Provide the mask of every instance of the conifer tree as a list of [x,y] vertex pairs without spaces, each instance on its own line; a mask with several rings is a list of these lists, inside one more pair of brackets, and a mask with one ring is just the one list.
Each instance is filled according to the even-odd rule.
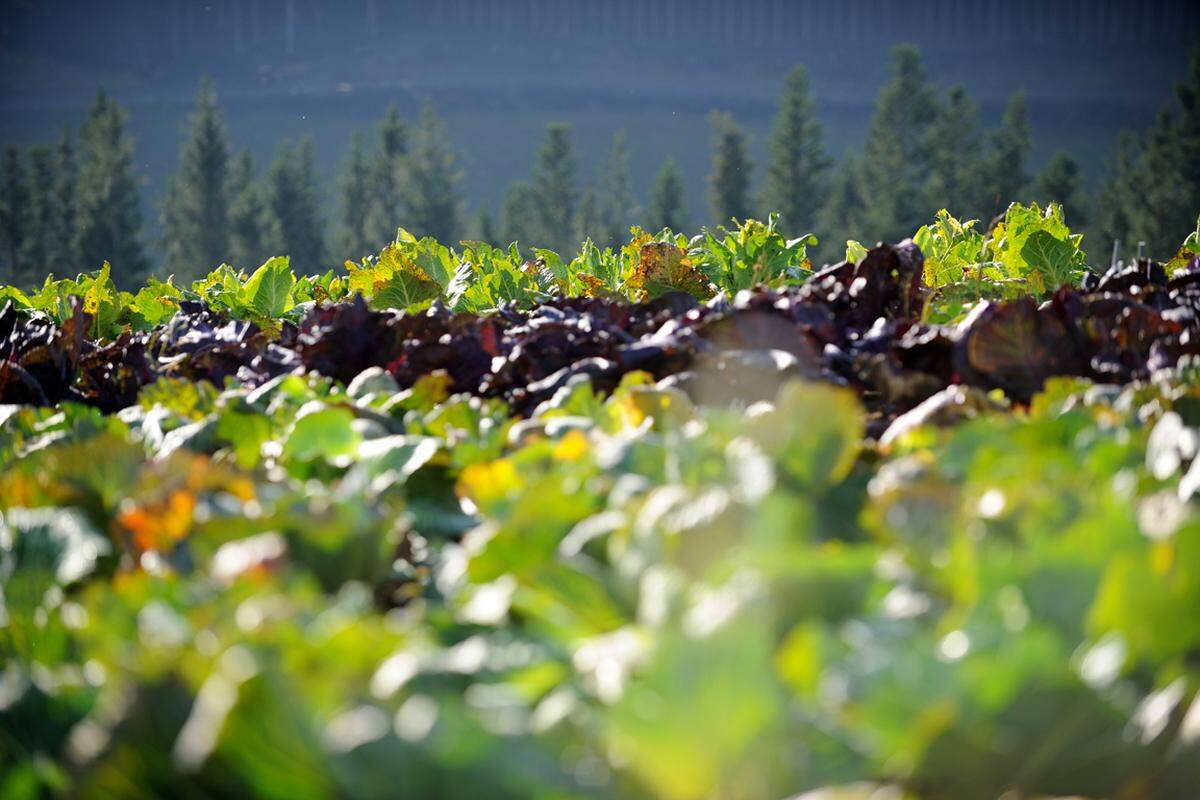
[[936,97],[928,83],[918,50],[909,44],[892,49],[890,69],[891,79],[880,91],[857,171],[860,181],[857,193],[862,201],[862,211],[858,217],[859,228],[854,235],[870,241],[898,241],[912,234],[928,217],[925,188],[930,172],[928,132],[938,113]]
[[204,79],[197,93],[195,110],[189,120],[189,133],[181,149],[180,168],[169,180],[161,211],[166,272],[179,276],[194,277],[205,273],[229,258],[229,189],[228,185],[230,150],[228,134],[217,103],[216,92],[210,80]]
[[229,182],[230,203],[229,208],[229,254],[227,260],[233,266],[249,270],[264,262],[271,254],[268,249],[267,233],[270,226],[266,204],[264,188],[256,178],[253,157],[248,149],[244,149],[233,162]]
[[581,196],[576,222],[576,228],[570,248],[561,254],[566,255],[575,251],[576,245],[589,238],[595,242],[600,237],[604,235],[601,229],[602,218],[596,191],[592,186],[588,185],[584,189]]
[[501,245],[500,236],[492,217],[491,213],[486,205],[480,205],[477,214],[474,226],[474,239],[495,246]]
[[21,259],[25,240],[29,230],[29,190],[28,177],[18,149],[11,145],[5,148],[0,173],[0,247],[4,248],[0,254],[0,261],[6,281],[15,282],[24,279]]
[[1051,202],[1060,203],[1063,207],[1067,223],[1075,230],[1080,230],[1089,224],[1088,200],[1082,189],[1082,176],[1079,164],[1063,152],[1058,152],[1050,159],[1036,177],[1030,191],[1031,199],[1044,206]]
[[547,243],[541,239],[541,227],[538,221],[539,205],[534,187],[526,181],[516,181],[508,187],[502,202],[500,219],[501,223],[502,243],[506,245],[515,242],[527,249],[534,247],[546,247]]
[[686,232],[691,224],[686,205],[683,176],[674,158],[668,157],[660,168],[650,192],[649,214],[647,222],[650,230],[657,231],[667,228],[676,232]]
[[81,268],[76,232],[77,212],[77,164],[70,129],[65,126],[55,151],[53,198],[54,222],[52,232],[49,236],[47,259],[54,267],[57,274],[76,274]]
[[411,149],[402,165],[403,179],[401,194],[405,228],[417,236],[431,236],[443,243],[455,242],[461,234],[461,202],[458,191],[461,174],[457,166],[457,157],[450,145],[443,123],[431,103],[426,103],[421,110],[416,128],[412,136]]
[[841,261],[845,251],[845,244],[848,239],[865,240],[869,247],[875,243],[862,233],[864,204],[860,191],[862,180],[860,173],[860,162],[853,152],[847,152],[835,172],[831,182],[819,225],[821,257],[829,261]]
[[1026,100],[1023,93],[1017,93],[1008,101],[1000,127],[988,136],[988,145],[981,172],[981,184],[984,194],[981,212],[986,219],[1003,212],[1013,202],[1019,201],[1029,182],[1026,163],[1032,147]]
[[546,135],[538,152],[533,173],[533,188],[536,207],[536,227],[539,241],[530,243],[562,253],[568,252],[572,246],[576,231],[575,225],[579,191],[576,184],[576,160],[569,126],[562,123],[551,123],[547,128]]
[[1179,205],[1190,213],[1200,211],[1200,43],[1191,52],[1187,79],[1176,86],[1176,95],[1180,108],[1178,128],[1178,140],[1180,175],[1188,188],[1186,196],[1179,199]]
[[716,133],[711,172],[709,176],[709,197],[711,210],[715,223],[719,225],[728,225],[732,219],[743,220],[753,216],[750,200],[750,184],[753,165],[748,153],[746,136],[728,113],[714,111],[710,116],[710,121]]
[[929,131],[930,170],[925,208],[934,211],[943,207],[962,220],[978,216],[982,203],[977,179],[981,168],[981,156],[978,135],[978,109],[962,85],[949,88],[945,104],[940,107]]
[[58,200],[56,194],[55,151],[52,145],[39,144],[29,149],[30,171],[29,209],[27,220],[28,228],[23,242],[19,260],[22,268],[17,276],[18,282],[26,284],[35,282],[50,272],[58,274],[70,274],[71,264],[55,264],[51,259],[55,246],[54,238],[57,234]]
[[368,160],[362,134],[357,132],[352,138],[349,158],[341,177],[337,230],[335,235],[336,259],[358,261],[374,249],[368,242],[367,231],[367,219],[372,199],[371,166]]
[[1169,257],[1188,232],[1195,229],[1197,208],[1184,205],[1193,192],[1187,181],[1184,157],[1187,149],[1182,129],[1171,109],[1163,109],[1152,126],[1143,137],[1136,169],[1130,180],[1132,195],[1127,199],[1125,213],[1130,223],[1128,239],[1130,245],[1136,247],[1136,242],[1145,241],[1151,254],[1164,259]]
[[601,246],[619,246],[627,237],[632,218],[637,215],[631,185],[628,145],[624,130],[615,132],[601,179],[601,194],[598,200],[600,218],[595,241]]
[[133,142],[124,130],[125,113],[101,88],[80,133],[80,165],[76,190],[77,206],[76,231],[81,269],[97,269],[105,259],[111,263],[114,279],[120,284],[131,285],[141,279],[148,271],[148,263],[140,240],[142,220],[137,176],[133,165]]
[[767,168],[764,204],[767,212],[780,212],[784,229],[799,234],[815,229],[825,193],[830,160],[825,150],[822,130],[810,90],[808,74],[803,66],[797,66],[787,75],[780,107],[768,145],[769,161]]
[[393,104],[378,127],[379,146],[374,156],[371,168],[373,184],[364,232],[369,250],[377,250],[394,239],[398,228],[404,225],[403,214],[401,184],[405,174],[404,161],[409,149],[409,134],[407,125]]
[[1127,246],[1130,239],[1131,222],[1126,209],[1135,208],[1137,201],[1135,184],[1139,142],[1135,134],[1126,130],[1119,136],[1112,155],[1107,163],[1106,176],[1097,191],[1093,231],[1087,238],[1089,245],[1089,253],[1092,253],[1092,243],[1099,247],[1100,257],[1097,262],[1106,266],[1115,241]]
[[1109,175],[1098,195],[1094,232],[1089,238],[1109,253],[1115,239],[1122,243],[1122,255],[1127,258],[1143,240],[1154,258],[1169,258],[1189,231],[1194,230],[1196,213],[1200,206],[1200,117],[1200,49],[1199,45],[1193,50],[1187,80],[1175,88],[1179,108],[1163,108],[1152,126],[1142,135],[1127,133],[1120,138],[1110,164]]
[[313,140],[305,136],[295,145],[285,141],[281,145],[267,175],[267,206],[269,223],[265,238],[270,244],[268,251],[273,255],[290,255],[292,267],[299,273],[318,271],[323,265],[325,254],[316,189]]

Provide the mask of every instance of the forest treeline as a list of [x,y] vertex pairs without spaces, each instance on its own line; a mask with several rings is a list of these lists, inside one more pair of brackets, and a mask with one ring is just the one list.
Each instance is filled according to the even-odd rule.
[[47,273],[70,274],[110,261],[119,283],[133,283],[152,273],[191,278],[222,262],[249,269],[275,254],[289,254],[297,269],[310,272],[377,251],[402,228],[447,242],[471,237],[500,245],[515,241],[570,253],[584,237],[606,246],[625,240],[630,226],[681,231],[779,211],[783,229],[794,235],[813,232],[822,240],[821,257],[836,260],[846,239],[896,241],[910,234],[941,208],[986,223],[1013,201],[1061,202],[1073,229],[1088,231],[1085,243],[1094,265],[1106,263],[1116,240],[1130,253],[1143,241],[1155,255],[1164,255],[1194,223],[1200,204],[1200,47],[1193,54],[1187,76],[1149,130],[1122,134],[1095,193],[1085,193],[1079,164],[1067,153],[1054,154],[1035,176],[1029,168],[1032,139],[1024,95],[1013,95],[998,126],[981,128],[978,106],[961,85],[940,91],[930,82],[915,46],[893,48],[888,82],[881,88],[864,145],[835,162],[829,151],[806,71],[799,65],[786,76],[762,163],[755,162],[747,135],[728,112],[712,112],[712,159],[706,209],[688,209],[681,170],[669,156],[659,168],[646,198],[636,196],[630,168],[630,141],[619,131],[595,174],[583,174],[568,125],[550,123],[527,178],[509,185],[498,211],[482,205],[470,213],[461,191],[462,169],[443,122],[430,102],[410,121],[391,107],[371,135],[355,134],[337,179],[334,219],[323,219],[312,138],[281,142],[265,170],[231,141],[213,85],[203,81],[184,135],[179,166],[159,204],[162,263],[153,264],[147,252],[138,175],[124,110],[101,89],[77,135],[66,129],[57,142],[6,148],[0,163],[0,281],[39,284]]

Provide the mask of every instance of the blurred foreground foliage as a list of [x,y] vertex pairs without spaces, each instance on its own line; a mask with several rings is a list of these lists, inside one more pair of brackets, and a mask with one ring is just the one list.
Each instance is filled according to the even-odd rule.
[[818,384],[788,383],[774,400],[739,411],[694,407],[684,395],[632,374],[606,399],[581,376],[523,421],[493,402],[446,396],[431,378],[400,394],[375,370],[344,388],[328,380],[289,375],[251,392],[163,380],[144,390],[140,404],[108,418],[87,407],[4,408],[0,438],[0,570],[4,591],[0,699],[0,797],[110,797],[776,797],[845,783],[844,797],[990,798],[1000,796],[1188,797],[1197,781],[1200,518],[1195,509],[1200,393],[1189,365],[1151,384],[1120,389],[1053,380],[1026,413],[983,412],[955,427],[913,426],[882,447],[863,448],[864,417],[852,393]]

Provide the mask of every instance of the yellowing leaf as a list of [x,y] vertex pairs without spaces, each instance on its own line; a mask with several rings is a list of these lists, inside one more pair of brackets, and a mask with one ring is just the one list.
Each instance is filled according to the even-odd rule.
[[554,458],[561,461],[577,461],[587,454],[589,447],[586,435],[580,429],[572,429],[556,444],[553,453]]
[[694,267],[681,247],[665,242],[648,242],[638,247],[638,260],[628,281],[632,298],[640,301],[659,296],[670,291],[684,291],[702,299],[711,297],[713,292],[705,277]]
[[504,497],[519,486],[520,481],[514,463],[508,459],[499,459],[495,461],[473,464],[465,468],[460,475],[459,484],[460,493],[465,495],[481,507],[485,507]]
[[436,298],[442,293],[442,287],[413,259],[411,242],[400,241],[389,245],[374,259],[365,259],[361,265],[348,264],[350,289],[368,298],[372,307],[381,309],[386,308],[407,309]]
[[138,551],[167,551],[184,538],[190,530],[196,502],[192,492],[180,489],[171,492],[165,500],[131,507],[120,514],[117,520],[118,524],[131,534],[133,544]]

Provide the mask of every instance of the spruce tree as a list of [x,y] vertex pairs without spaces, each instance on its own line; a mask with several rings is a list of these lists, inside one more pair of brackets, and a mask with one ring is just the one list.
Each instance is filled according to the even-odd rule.
[[352,137],[349,158],[341,177],[337,230],[335,234],[336,259],[357,261],[374,249],[367,241],[367,218],[372,200],[371,167],[366,154],[362,133],[357,133]]
[[248,149],[244,149],[233,162],[229,182],[229,248],[228,263],[236,267],[249,270],[255,268],[273,254],[268,249],[267,233],[270,227],[264,188],[256,178],[253,157]]
[[1012,203],[1020,200],[1029,180],[1026,164],[1032,146],[1026,100],[1023,93],[1017,93],[1008,101],[1000,127],[991,133],[981,172],[981,185],[983,193],[982,215],[989,218],[1001,213]]
[[714,111],[710,116],[710,121],[716,133],[711,172],[709,176],[709,193],[710,207],[715,223],[719,225],[728,225],[732,219],[744,220],[753,216],[750,199],[750,185],[753,166],[747,148],[746,136],[728,113]]
[[623,243],[628,234],[632,219],[637,215],[631,185],[628,145],[624,130],[615,133],[601,178],[601,194],[598,200],[600,219],[595,241],[600,245],[615,247]]
[[1031,199],[1044,206],[1051,202],[1060,203],[1063,207],[1067,223],[1075,230],[1081,230],[1089,224],[1088,201],[1082,189],[1082,174],[1078,163],[1064,153],[1058,152],[1050,159],[1036,177],[1029,192]]
[[846,152],[834,173],[822,213],[819,229],[821,257],[829,261],[841,261],[845,251],[845,244],[848,239],[863,240],[869,246],[875,243],[868,235],[863,233],[864,203],[860,190],[863,183],[859,158],[853,152]]
[[674,158],[668,157],[660,168],[650,192],[649,214],[647,222],[650,230],[657,231],[667,228],[676,232],[687,232],[690,222],[686,203],[683,176]]
[[3,162],[0,166],[0,246],[4,249],[0,253],[0,264],[3,268],[3,275],[8,282],[15,282],[24,280],[22,258],[25,240],[29,231],[29,187],[28,178],[19,149],[10,145],[4,151]]
[[373,185],[364,230],[368,249],[377,250],[394,239],[398,228],[404,225],[402,204],[401,185],[405,173],[404,162],[409,146],[409,135],[407,126],[394,104],[388,110],[378,129],[379,146],[374,156],[371,168]]
[[927,185],[926,209],[934,211],[943,207],[962,220],[979,215],[982,203],[978,180],[981,163],[981,154],[978,136],[978,109],[962,85],[949,88],[945,104],[940,107],[929,131],[930,174]]
[[53,198],[54,218],[53,231],[50,236],[47,258],[58,274],[76,274],[81,268],[76,232],[77,214],[77,162],[69,128],[65,127],[55,151]]
[[138,183],[133,164],[133,142],[124,129],[125,113],[101,88],[80,134],[80,165],[75,196],[77,200],[77,221],[76,228],[80,265],[84,269],[97,269],[105,259],[111,263],[114,279],[120,284],[133,285],[147,273],[148,263],[140,240],[142,221]]
[[1179,109],[1164,108],[1150,129],[1140,136],[1127,132],[1120,138],[1110,165],[1109,175],[1098,196],[1095,228],[1091,239],[1108,251],[1114,240],[1119,240],[1126,258],[1142,240],[1149,246],[1149,253],[1155,257],[1166,258],[1173,254],[1180,241],[1195,226],[1195,215],[1200,206],[1200,117],[1200,46],[1192,52],[1187,80],[1175,88]]
[[1106,177],[1100,186],[1097,195],[1092,233],[1087,236],[1089,252],[1093,254],[1091,242],[1100,248],[1098,262],[1103,265],[1107,264],[1115,242],[1119,242],[1125,249],[1129,246],[1131,224],[1127,210],[1136,208],[1139,201],[1135,184],[1139,143],[1134,133],[1125,130],[1118,138],[1114,151],[1107,164]]
[[509,186],[503,199],[500,213],[502,244],[518,243],[527,250],[533,247],[546,247],[547,243],[541,239],[541,227],[538,220],[539,208],[538,198],[532,185],[524,181],[516,181]]
[[495,246],[503,244],[500,240],[500,235],[493,220],[491,213],[486,205],[481,205],[478,210],[474,226],[474,238],[478,241]]
[[267,175],[267,192],[268,227],[266,237],[271,255],[289,255],[292,267],[299,273],[311,273],[320,270],[325,259],[315,177],[313,140],[306,136],[294,145],[286,141],[281,144]]
[[767,168],[764,204],[767,212],[780,212],[784,229],[799,234],[815,229],[826,188],[827,176],[831,161],[825,150],[822,130],[810,90],[808,74],[803,66],[797,66],[787,75],[780,107],[768,145],[769,162]]
[[902,45],[892,49],[890,71],[891,79],[880,91],[857,171],[860,181],[857,192],[863,203],[861,214],[854,220],[858,225],[857,236],[870,240],[898,241],[911,235],[929,216],[925,188],[930,173],[929,130],[937,116],[938,106],[934,92],[928,83],[918,49],[910,45]]
[[605,235],[601,229],[602,218],[597,194],[593,187],[589,185],[583,189],[576,221],[576,228],[570,248],[560,253],[565,257],[577,250],[576,245],[589,238],[594,242]]
[[546,135],[538,152],[533,173],[533,188],[536,207],[536,225],[539,241],[529,243],[565,254],[574,245],[576,215],[579,193],[576,183],[576,160],[569,126],[562,123],[551,123],[547,128]]
[[416,236],[431,236],[441,242],[449,244],[457,240],[461,232],[461,202],[458,191],[461,174],[457,167],[457,157],[450,145],[443,123],[430,103],[426,103],[421,110],[416,128],[412,136],[411,149],[402,164],[403,180],[401,192],[404,227]]
[[179,169],[169,180],[161,211],[166,272],[176,275],[194,277],[205,273],[229,258],[229,171],[230,149],[228,134],[217,103],[216,92],[210,80],[204,79],[197,93],[195,110],[189,120],[189,133],[182,146]]
[[1179,199],[1179,204],[1190,213],[1200,211],[1200,43],[1191,52],[1187,79],[1176,86],[1176,96],[1180,105],[1179,128],[1179,161],[1181,169],[1181,176],[1188,187],[1188,195]]
[[1184,205],[1192,192],[1186,177],[1185,151],[1183,132],[1171,110],[1163,108],[1155,123],[1143,137],[1137,169],[1131,179],[1132,197],[1127,200],[1126,215],[1130,222],[1129,244],[1135,247],[1137,242],[1146,241],[1150,254],[1164,259],[1170,257],[1182,239],[1195,227],[1197,207]]
[[32,147],[29,152],[30,168],[29,212],[27,219],[28,226],[19,259],[22,268],[17,276],[18,282],[25,284],[36,282],[43,276],[52,271],[58,274],[70,274],[71,264],[56,264],[51,260],[55,247],[59,211],[56,190],[55,160],[56,154],[53,146],[43,144]]

